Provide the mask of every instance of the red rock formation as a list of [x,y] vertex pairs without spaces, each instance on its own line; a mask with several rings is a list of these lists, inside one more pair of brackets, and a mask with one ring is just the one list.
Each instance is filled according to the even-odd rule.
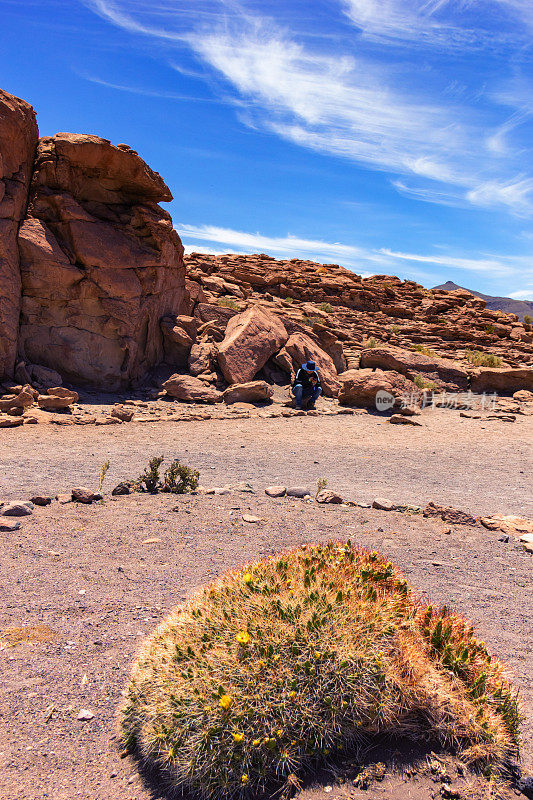
[[21,300],[21,287],[17,235],[20,222],[25,213],[32,165],[38,137],[38,131],[34,112],[31,106],[22,100],[0,90],[0,380],[12,376],[15,361]]
[[160,319],[167,314],[179,314],[185,300],[185,272],[182,259],[183,249],[168,214],[156,204],[172,197],[161,177],[150,169],[135,151],[123,144],[116,147],[100,137],[62,133],[39,141],[28,214],[21,227],[19,237],[23,294],[19,349],[23,359],[50,367],[71,382],[116,389],[133,383],[164,358]]

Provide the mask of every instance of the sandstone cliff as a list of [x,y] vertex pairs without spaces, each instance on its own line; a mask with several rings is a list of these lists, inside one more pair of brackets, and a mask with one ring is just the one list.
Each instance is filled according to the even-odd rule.
[[0,379],[12,375],[15,361],[21,300],[21,289],[17,235],[20,222],[25,213],[34,154],[37,143],[38,133],[34,112],[29,104],[0,90],[0,362]]

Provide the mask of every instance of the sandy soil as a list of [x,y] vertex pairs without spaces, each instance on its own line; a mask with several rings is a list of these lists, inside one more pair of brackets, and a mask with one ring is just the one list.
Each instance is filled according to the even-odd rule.
[[[422,504],[428,500],[451,504],[477,514],[491,512],[531,514],[530,484],[532,418],[517,419],[517,423],[484,423],[437,411],[424,416],[424,428],[395,428],[372,416],[139,425],[133,424],[101,429],[31,426],[1,432],[4,447],[0,497],[29,497],[36,491],[54,493],[80,483],[94,486],[101,463],[109,457],[108,489],[123,478],[135,476],[154,453],[179,456],[200,470],[203,485],[214,487],[249,480],[257,492],[185,497],[134,495],[88,506],[52,504],[23,519],[20,531],[0,535],[0,629],[36,626],[32,636],[42,641],[22,641],[0,651],[2,678],[0,689],[0,798],[6,799],[146,800],[164,796],[143,780],[130,759],[121,759],[114,736],[118,701],[140,641],[169,609],[195,588],[230,567],[303,541],[343,537],[385,552],[435,604],[449,604],[471,617],[491,650],[509,662],[526,709],[523,763],[526,773],[533,771],[532,560],[516,541],[500,542],[498,534],[483,529],[449,525],[412,515],[357,508],[326,506],[285,498],[274,500],[264,496],[264,486],[278,481],[313,486],[318,476],[327,475],[330,487],[364,501],[383,494],[396,501]],[[407,784],[401,771],[364,791],[354,787],[349,776],[340,784],[331,775],[303,793],[308,797],[428,800],[441,789],[429,776],[418,772]],[[95,717],[85,722],[77,719],[80,709],[90,710]],[[261,523],[243,523],[246,511],[262,518]]]

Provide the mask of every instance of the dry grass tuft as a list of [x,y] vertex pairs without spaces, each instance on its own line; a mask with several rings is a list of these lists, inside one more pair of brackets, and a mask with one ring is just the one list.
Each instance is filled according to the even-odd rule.
[[0,632],[0,650],[23,643],[44,643],[52,640],[57,634],[46,625],[36,625],[34,626],[17,626],[11,627]]
[[469,764],[487,771],[504,772],[518,754],[519,711],[516,698],[500,664],[475,637],[472,627],[458,615],[423,604],[395,567],[378,554],[355,548],[349,543],[306,546],[232,571],[174,610],[144,642],[125,693],[121,716],[123,744],[149,766],[158,768],[173,785],[206,798],[255,796],[267,788],[286,787],[322,760],[353,747],[368,735],[387,732],[417,740],[431,738],[452,749],[458,749]]

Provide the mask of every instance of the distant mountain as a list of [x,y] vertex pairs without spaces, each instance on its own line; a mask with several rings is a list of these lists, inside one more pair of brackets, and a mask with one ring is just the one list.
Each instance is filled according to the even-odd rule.
[[484,294],[458,285],[451,281],[445,283],[432,288],[450,291],[460,289],[465,290],[479,298],[485,300],[488,308],[494,310],[500,310],[506,313],[514,313],[523,321],[525,315],[529,315],[533,317],[533,301],[523,301],[505,297],[497,297]]

